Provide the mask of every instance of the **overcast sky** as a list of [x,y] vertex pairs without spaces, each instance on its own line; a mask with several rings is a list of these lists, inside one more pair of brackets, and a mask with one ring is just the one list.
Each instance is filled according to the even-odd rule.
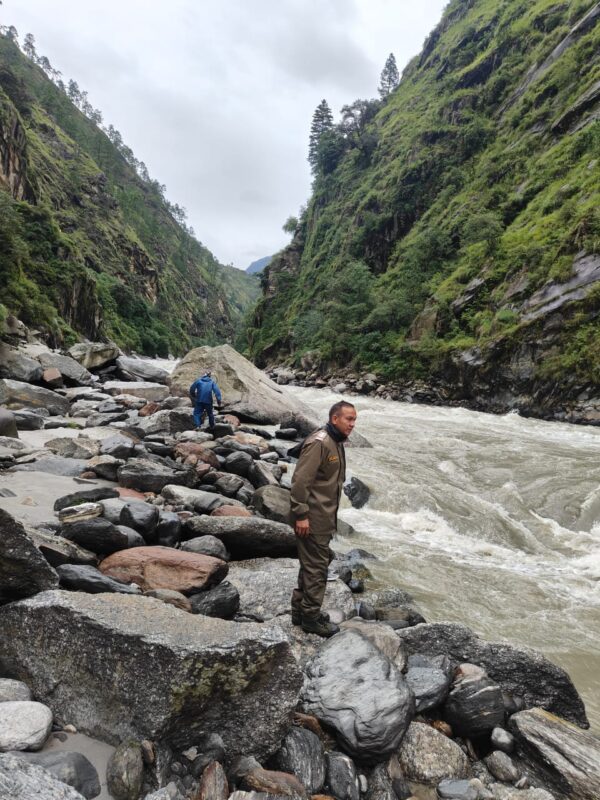
[[341,105],[376,95],[380,72],[390,51],[394,53],[400,70],[420,49],[427,34],[437,24],[447,0],[168,0],[4,0],[0,14],[2,23],[16,26],[21,42],[26,32],[34,33],[38,55],[47,55],[54,67],[88,91],[90,102],[103,113],[105,124],[112,123],[154,177],[166,185],[169,199],[184,206],[199,239],[222,261],[243,268],[256,259],[277,251],[290,240],[280,227],[309,197],[311,176],[306,158],[311,117],[321,98],[326,98],[337,118]]

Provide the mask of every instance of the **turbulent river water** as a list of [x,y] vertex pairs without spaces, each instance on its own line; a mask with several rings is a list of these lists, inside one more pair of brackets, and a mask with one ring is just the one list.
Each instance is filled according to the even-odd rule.
[[[373,444],[372,449],[347,448],[348,472],[363,479],[373,491],[368,505],[357,511],[345,500],[340,516],[354,527],[358,535],[339,544],[364,547],[382,559],[372,571],[376,580],[411,591],[428,621],[451,621],[466,624],[485,639],[534,647],[567,670],[585,702],[592,729],[600,733],[600,429],[526,419],[514,414],[495,416],[464,410],[405,404],[370,398],[351,398],[358,410],[357,430]],[[341,397],[325,390],[286,388],[325,418],[328,407]]]

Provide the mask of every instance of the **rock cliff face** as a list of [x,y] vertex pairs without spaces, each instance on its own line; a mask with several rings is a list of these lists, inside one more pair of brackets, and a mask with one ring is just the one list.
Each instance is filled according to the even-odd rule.
[[258,293],[258,280],[240,273],[234,276],[181,223],[178,210],[164,198],[164,187],[135,171],[133,154],[118,147],[96,123],[84,115],[34,62],[24,56],[9,36],[0,35],[0,234],[8,262],[0,277],[0,302],[29,326],[40,329],[53,345],[75,339],[78,333],[92,339],[111,338],[123,347],[153,355],[180,354],[195,345],[232,339],[240,320]]
[[600,92],[598,78],[600,43],[600,3],[589,1],[552,4],[514,0],[498,5],[483,0],[453,1],[419,55],[406,68],[399,86],[384,101],[359,101],[323,143],[312,196],[290,247],[273,260],[262,276],[263,294],[248,332],[251,351],[258,364],[300,363],[305,352],[320,361],[322,374],[342,372],[348,365],[400,386],[424,380],[444,399],[496,410],[515,408],[537,415],[581,405],[600,418],[600,325]]

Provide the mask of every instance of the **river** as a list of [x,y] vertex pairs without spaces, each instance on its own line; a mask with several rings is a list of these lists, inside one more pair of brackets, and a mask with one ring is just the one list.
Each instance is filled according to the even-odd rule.
[[[373,444],[372,449],[347,448],[348,473],[361,478],[373,491],[368,505],[357,511],[344,499],[340,517],[353,526],[358,535],[341,542],[344,548],[361,546],[382,559],[372,572],[380,583],[402,587],[413,594],[428,621],[451,621],[466,624],[485,639],[533,647],[567,670],[583,698],[593,730],[600,733],[600,429],[521,418],[516,414],[496,416],[465,410],[414,405],[363,397],[350,399],[358,409],[357,430]],[[328,391],[287,387],[288,391],[312,407],[325,419],[329,407],[341,397]]]

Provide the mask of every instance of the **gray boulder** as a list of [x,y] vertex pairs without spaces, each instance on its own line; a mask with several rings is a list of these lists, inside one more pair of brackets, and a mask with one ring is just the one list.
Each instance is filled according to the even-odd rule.
[[4,380],[3,382],[7,395],[6,403],[20,404],[27,407],[47,409],[51,415],[66,416],[70,409],[70,403],[68,399],[53,391],[27,383],[13,380]]
[[99,454],[100,444],[97,440],[82,436],[77,437],[64,437],[50,440],[46,443],[45,447],[55,454],[66,458],[70,458],[87,460],[96,456]]
[[44,472],[49,474],[67,477],[77,477],[87,470],[87,461],[82,459],[77,459],[65,458],[58,456],[43,456],[30,463],[24,463],[16,465],[12,471],[25,472]]
[[479,638],[467,627],[454,623],[419,624],[397,632],[403,640],[410,654],[418,652],[429,655],[447,654],[456,665],[467,660],[484,668],[491,679],[500,685],[503,691],[523,699],[526,707],[539,706],[584,728],[589,727],[583,702],[567,673],[534,650],[503,643],[489,643]]
[[[181,749],[195,744],[201,733],[220,733],[230,758],[243,753],[262,759],[276,750],[289,727],[302,679],[285,634],[275,626],[239,624],[197,615],[192,626],[188,615],[153,598],[116,594],[92,595],[53,591],[0,608],[0,670],[9,666],[13,675],[29,684],[35,696],[48,703],[59,718],[68,718],[78,729],[115,744],[131,738],[161,741]],[[59,618],[61,627],[61,637],[47,637]],[[68,673],[68,682],[59,678]],[[119,682],[112,680],[118,672]]]
[[22,524],[0,507],[0,604],[13,600],[28,597],[44,590],[58,587],[58,577],[56,573],[28,536]]
[[113,498],[118,499],[119,495],[118,491],[111,487],[98,487],[78,491],[62,496],[56,500],[53,507],[55,511],[60,511],[65,508],[83,503],[92,502],[92,503]]
[[226,497],[232,498],[236,496],[237,492],[244,486],[244,479],[239,476],[231,474],[222,474],[215,482],[214,486],[218,493]]
[[31,692],[28,686],[21,681],[5,678],[0,678],[0,703],[11,701],[27,701],[31,699]]
[[549,789],[560,800],[597,800],[600,796],[600,738],[578,729],[559,718],[539,708],[515,713],[510,720],[510,729],[516,740],[516,763],[537,782]]
[[326,776],[326,767],[323,746],[318,736],[311,731],[300,727],[294,727],[288,734],[283,741],[282,745],[273,760],[273,766],[280,771],[293,774],[297,777],[306,789],[309,795],[318,794],[324,785]]
[[353,476],[344,484],[343,489],[344,493],[349,499],[354,508],[361,508],[368,502],[371,493],[369,488],[363,481],[358,478]]
[[248,479],[255,489],[267,486],[278,487],[279,483],[273,471],[277,467],[273,467],[264,461],[253,461],[253,462],[248,471]]
[[237,588],[228,581],[223,581],[219,585],[204,592],[199,592],[190,596],[190,601],[193,613],[200,614],[211,617],[216,617],[224,619],[232,619],[239,609],[240,605],[240,597]]
[[113,396],[125,394],[140,398],[148,402],[160,402],[168,397],[169,391],[167,387],[159,383],[154,382],[138,381],[133,382],[123,381],[107,381],[103,387],[104,391]]
[[33,410],[29,409],[21,409],[12,411],[18,430],[25,430],[29,431],[34,430],[40,430],[44,428],[47,415],[40,413],[46,409],[37,409]]
[[158,525],[160,513],[158,507],[142,501],[128,501],[123,505],[120,516],[120,523],[130,527],[139,532],[146,538],[151,539]]
[[489,678],[483,669],[470,665],[463,665],[465,669],[459,670],[444,706],[444,717],[452,727],[453,731],[459,735],[466,737],[476,737],[490,732],[497,726],[503,724],[505,716],[504,700],[500,686]]
[[108,592],[114,592],[126,594],[140,594],[139,587],[127,584],[105,575],[94,566],[86,565],[79,565],[65,564],[57,567],[61,587],[73,591],[87,592],[92,594]]
[[40,354],[39,359],[40,363],[44,369],[51,368],[57,368],[65,380],[80,386],[90,386],[93,382],[92,374],[83,366],[70,356],[61,355],[56,353],[47,352]]
[[133,380],[137,379],[162,384],[166,384],[169,373],[164,369],[155,364],[150,360],[121,356],[116,361],[118,368]]
[[51,710],[45,705],[39,702],[27,701],[8,701],[0,704],[0,752],[6,752],[12,750],[39,750],[43,745],[50,734],[53,717]]
[[17,439],[19,438],[15,415],[10,411],[0,407],[0,437],[7,437]]
[[88,469],[92,470],[97,476],[106,480],[117,481],[118,473],[119,468],[123,466],[126,461],[114,457],[110,455],[98,455],[88,460]]
[[441,800],[480,800],[481,795],[476,786],[472,785],[470,781],[466,780],[443,779],[437,786],[437,794]]
[[161,493],[166,501],[178,505],[182,505],[188,508],[192,509],[200,514],[209,514],[214,510],[224,505],[234,505],[243,506],[240,502],[203,489],[191,489],[173,485],[168,485],[163,488]]
[[94,519],[62,525],[59,531],[59,535],[94,553],[106,555],[128,548],[128,537],[113,524],[103,518],[99,517]]
[[253,507],[264,517],[282,523],[289,524],[290,516],[290,491],[279,486],[266,485],[259,488],[254,492],[252,503]]
[[35,765],[43,769],[57,780],[70,786],[86,798],[90,800],[100,794],[101,788],[98,774],[95,768],[85,756],[76,752],[50,751],[38,753],[30,753],[22,752],[18,754],[18,758],[27,763]]
[[144,765],[141,745],[134,741],[128,741],[120,744],[112,754],[107,765],[107,787],[112,797],[116,800],[138,800],[141,792],[144,774]]
[[34,544],[40,551],[51,566],[55,568],[63,564],[81,564],[96,565],[98,561],[97,555],[90,551],[80,547],[73,542],[55,534],[46,532],[42,530],[36,530],[28,529],[27,534]]
[[86,418],[85,427],[93,428],[94,427],[103,427],[112,425],[115,423],[122,422],[128,419],[128,413],[125,411],[118,411],[114,412],[99,412],[91,414]]
[[159,493],[168,485],[192,486],[195,480],[195,475],[192,470],[184,469],[176,469],[161,463],[140,458],[130,459],[130,460],[118,470],[118,481],[121,486],[135,489],[139,491],[148,491]]
[[434,786],[444,779],[461,779],[469,777],[469,760],[457,743],[423,722],[411,722],[398,751],[398,758],[403,774],[408,780],[427,785]]
[[113,343],[95,343],[87,342],[73,345],[68,351],[68,355],[87,369],[98,369],[107,365],[114,361],[119,356],[119,348]]
[[256,517],[207,517],[201,516],[191,518],[184,523],[185,537],[190,538],[210,534],[222,541],[234,560],[239,560],[264,556],[276,557],[295,556],[297,552],[296,538],[291,528],[285,524]]
[[84,800],[84,796],[70,786],[56,779],[46,770],[37,765],[27,763],[20,755],[6,754],[0,754],[0,788],[2,792],[2,797],[12,800],[62,800]]
[[414,696],[401,674],[381,652],[364,637],[352,630],[346,630],[329,639],[306,667],[306,679],[301,695],[302,708],[306,713],[313,714],[322,722],[334,730],[342,746],[349,754],[366,761],[379,761],[397,749],[414,714]]
[[[282,422],[288,412],[302,413],[308,419],[315,418],[312,410],[285,392],[249,361],[239,354],[229,344],[216,347],[200,347],[189,352],[178,364],[168,380],[173,395],[187,396],[191,383],[205,370],[211,370],[218,382],[225,400],[226,411],[234,414],[243,420],[259,423],[272,424]],[[314,428],[319,426],[315,420]]]
[[118,459],[129,459],[134,453],[136,443],[132,438],[123,434],[115,434],[106,438],[101,442],[100,451],[100,455],[108,455]]
[[[407,664],[406,650],[402,642],[391,627],[385,624],[373,621],[366,621],[359,617],[354,617],[340,624],[343,630],[350,629],[354,630],[366,638],[386,656],[396,667],[399,671],[403,672]],[[340,580],[333,583],[342,583]]]
[[201,553],[219,558],[225,561],[230,561],[230,555],[225,546],[221,540],[211,535],[205,535],[189,540],[181,544],[181,550],[197,553]]
[[326,764],[326,784],[331,795],[339,800],[359,800],[360,794],[358,775],[354,762],[346,755],[335,751],[330,751],[325,754]]
[[509,755],[501,751],[497,750],[489,754],[484,761],[490,773],[499,781],[507,783],[516,783],[520,777],[519,771]]
[[0,378],[26,382],[36,382],[41,380],[43,370],[38,360],[31,358],[18,350],[0,342]]
[[253,459],[251,455],[242,451],[235,451],[230,453],[225,457],[225,461],[222,468],[226,471],[240,476],[246,478],[253,461]]
[[[280,559],[262,558],[244,562],[231,564],[228,576],[229,581],[237,588],[240,596],[240,612],[258,621],[269,620],[289,613],[292,592],[297,584],[298,562],[291,559]],[[338,580],[328,581],[322,607],[327,612],[337,611],[345,620],[356,614],[352,594],[344,583]]]
[[416,712],[420,712],[434,708],[444,703],[448,695],[450,687],[450,678],[443,670],[424,667],[413,667],[408,669],[406,676],[406,680],[411,687],[415,695],[416,705]]

